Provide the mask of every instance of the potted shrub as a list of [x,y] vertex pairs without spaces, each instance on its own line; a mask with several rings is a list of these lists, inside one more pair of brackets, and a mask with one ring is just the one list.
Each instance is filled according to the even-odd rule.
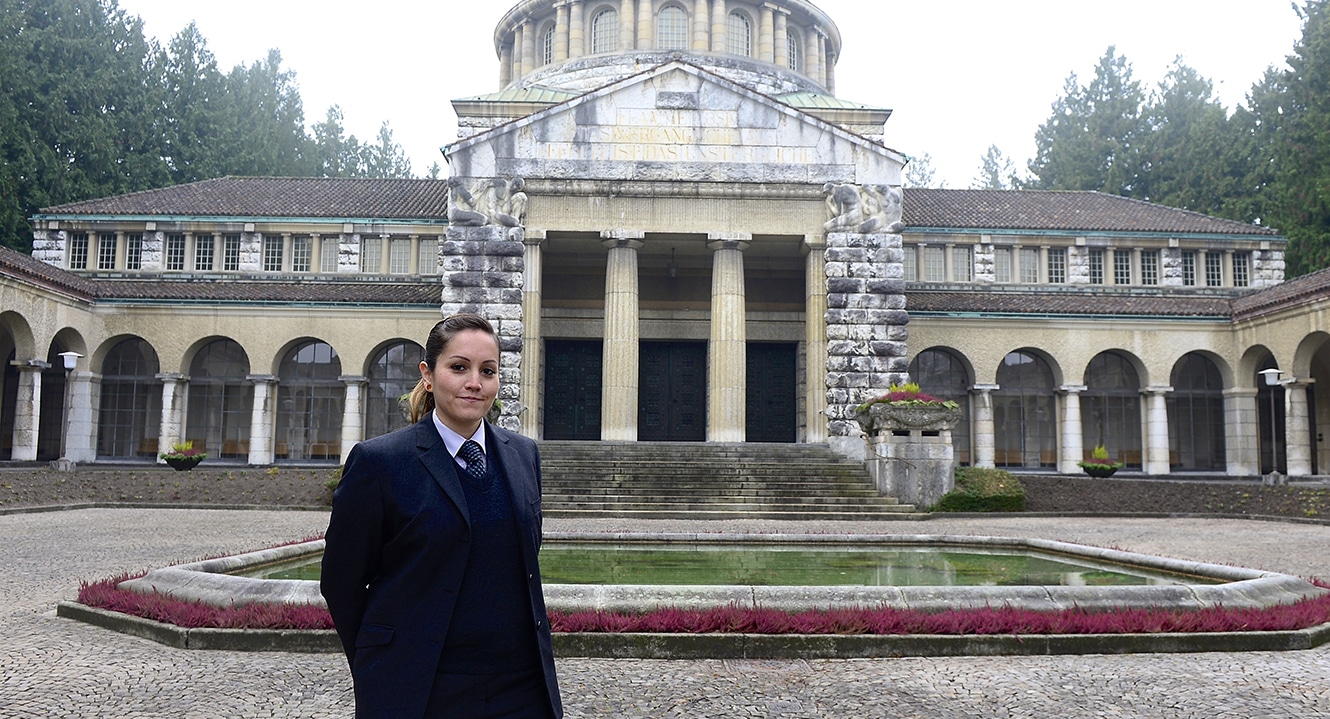
[[194,448],[191,440],[173,444],[171,450],[159,455],[167,464],[177,471],[189,471],[208,457],[203,450]]
[[886,393],[856,406],[855,416],[861,427],[870,436],[883,431],[938,431],[951,429],[961,417],[961,410],[956,402],[935,397],[922,392],[918,384],[912,382],[902,385],[891,385]]
[[1098,445],[1093,449],[1091,459],[1077,463],[1087,475],[1097,478],[1106,478],[1111,476],[1125,465],[1122,463],[1110,461],[1106,448],[1102,445]]

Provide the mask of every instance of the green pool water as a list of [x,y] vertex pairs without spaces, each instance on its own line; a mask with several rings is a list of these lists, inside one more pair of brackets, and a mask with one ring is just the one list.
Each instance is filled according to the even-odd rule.
[[[1139,568],[1036,553],[929,547],[719,545],[563,543],[546,543],[539,558],[545,584],[844,586],[961,586],[972,585],[1027,586],[1075,585],[1090,586],[1219,583],[1215,581]],[[319,557],[299,563],[265,568],[246,575],[274,579],[319,579]]]

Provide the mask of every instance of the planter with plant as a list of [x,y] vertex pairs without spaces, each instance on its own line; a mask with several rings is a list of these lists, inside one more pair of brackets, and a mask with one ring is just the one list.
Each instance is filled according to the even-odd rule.
[[956,402],[935,397],[922,392],[918,384],[912,382],[902,385],[891,385],[886,393],[857,406],[855,416],[864,432],[870,436],[886,431],[935,431],[950,430],[961,419],[961,409]]
[[1104,445],[1097,445],[1092,452],[1091,459],[1077,463],[1087,475],[1096,478],[1109,478],[1117,471],[1126,465],[1122,463],[1111,461]]
[[193,448],[192,440],[173,444],[170,452],[161,453],[160,458],[177,471],[189,471],[207,458],[207,454],[202,450]]

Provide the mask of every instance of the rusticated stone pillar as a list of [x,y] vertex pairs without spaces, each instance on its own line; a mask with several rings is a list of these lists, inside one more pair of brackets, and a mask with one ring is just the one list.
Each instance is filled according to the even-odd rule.
[[708,397],[707,440],[714,442],[743,442],[746,434],[746,312],[743,251],[751,243],[751,235],[744,233],[716,233],[708,235],[707,247],[713,251],[709,355],[708,360]]
[[905,309],[902,242],[901,234],[866,234],[830,231],[826,236],[828,370],[827,375],[827,413],[831,446],[844,455],[863,458],[866,446],[858,437],[860,430],[853,413],[857,405],[886,391],[891,384],[905,382],[908,377],[907,338],[908,314]]

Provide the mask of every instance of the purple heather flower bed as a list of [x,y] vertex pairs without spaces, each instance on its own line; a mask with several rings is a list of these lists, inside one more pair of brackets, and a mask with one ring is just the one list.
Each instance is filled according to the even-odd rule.
[[[997,608],[946,611],[933,613],[885,608],[836,609],[798,612],[730,607],[697,610],[661,609],[641,614],[594,611],[550,612],[551,629],[556,632],[644,633],[854,634],[891,635],[899,634],[1002,635],[1279,631],[1297,630],[1330,622],[1330,595],[1320,597],[1264,609],[1140,610],[1093,612],[1075,609],[1052,612]],[[127,614],[188,628],[288,629],[313,630],[331,629],[333,625],[326,609],[311,605],[261,604],[221,607],[176,599],[160,594],[145,595],[117,588],[118,584],[137,575],[126,575],[82,584],[77,600],[84,605]],[[1317,586],[1330,588],[1330,584],[1313,580]]]

